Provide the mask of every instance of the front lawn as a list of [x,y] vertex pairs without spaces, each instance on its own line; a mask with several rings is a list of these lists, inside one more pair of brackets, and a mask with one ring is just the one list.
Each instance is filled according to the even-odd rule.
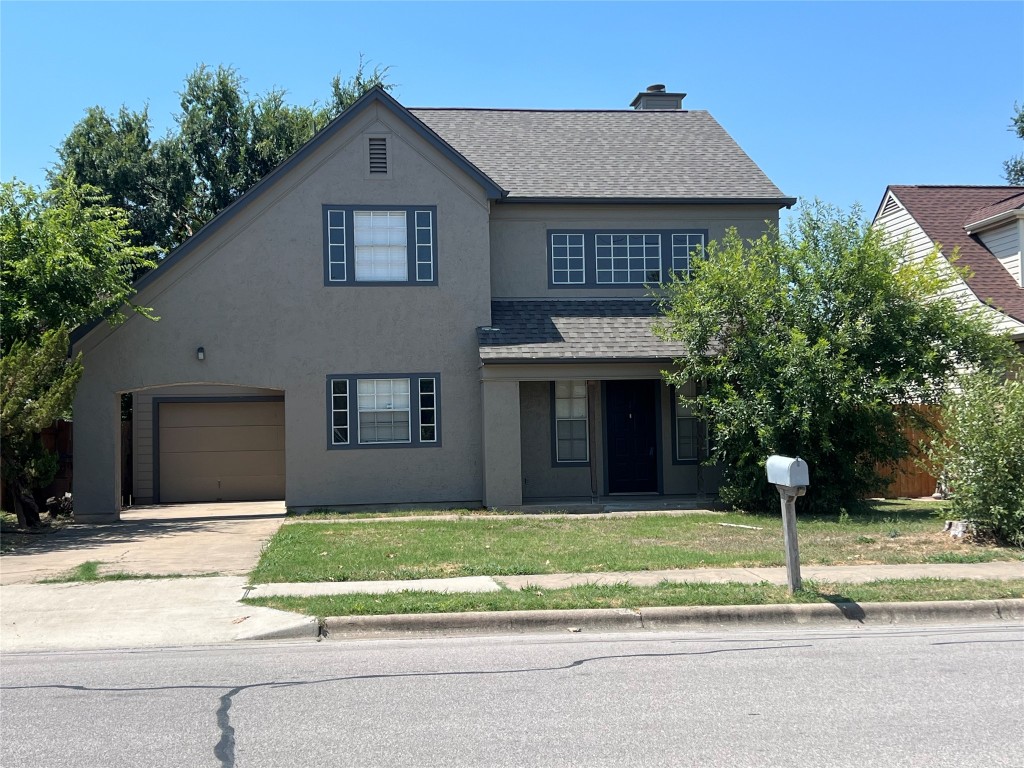
[[[253,583],[412,579],[484,575],[516,575],[785,565],[780,515],[690,514],[591,518],[565,517],[546,519],[526,515],[503,519],[467,516],[456,521],[425,518],[409,521],[298,523],[285,524],[269,543],[251,577]],[[944,504],[877,502],[864,511],[845,515],[797,515],[801,561],[804,565],[881,564],[944,562],[978,562],[1021,559],[1022,550],[953,540],[942,531]]]

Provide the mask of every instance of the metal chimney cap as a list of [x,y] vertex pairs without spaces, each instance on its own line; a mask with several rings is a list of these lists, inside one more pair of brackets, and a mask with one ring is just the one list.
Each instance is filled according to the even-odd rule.
[[652,92],[661,93],[665,92],[666,88],[665,84],[652,84],[647,87],[647,92]]

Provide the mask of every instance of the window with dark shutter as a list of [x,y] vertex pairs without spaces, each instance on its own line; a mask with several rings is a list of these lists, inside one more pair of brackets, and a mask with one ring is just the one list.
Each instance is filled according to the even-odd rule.
[[388,172],[387,139],[383,137],[369,137],[369,168],[371,174],[382,174],[386,175]]

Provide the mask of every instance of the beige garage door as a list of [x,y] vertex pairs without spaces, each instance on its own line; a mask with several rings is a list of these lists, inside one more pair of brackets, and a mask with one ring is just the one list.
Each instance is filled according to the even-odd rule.
[[284,437],[284,401],[261,402],[159,403],[159,500],[166,503],[179,502],[283,499],[285,488]]

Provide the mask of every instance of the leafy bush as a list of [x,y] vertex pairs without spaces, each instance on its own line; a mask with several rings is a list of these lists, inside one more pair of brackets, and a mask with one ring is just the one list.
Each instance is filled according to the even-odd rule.
[[952,496],[952,509],[956,516],[974,523],[979,533],[992,535],[1012,545],[1024,547],[1024,380],[1004,380],[993,375],[978,374],[964,379],[961,391],[945,398],[945,440],[936,449],[936,457],[941,465]]
[[936,249],[918,262],[905,262],[903,246],[863,222],[858,208],[847,214],[819,203],[803,207],[795,224],[781,239],[773,233],[745,242],[734,229],[692,262],[692,277],[674,280],[661,294],[665,318],[660,331],[665,338],[680,342],[688,351],[667,379],[681,389],[691,381],[702,382],[700,392],[689,403],[695,415],[710,424],[713,446],[711,460],[723,467],[722,500],[749,511],[778,509],[778,495],[765,478],[764,462],[771,453],[799,456],[808,462],[811,478],[803,509],[829,512],[888,485],[888,471],[913,451],[905,427],[928,428],[926,412],[913,409],[916,403],[938,402],[964,366],[984,368],[997,364],[1008,350],[1006,339],[991,333],[991,321],[979,311],[962,311],[947,289],[955,278]]

